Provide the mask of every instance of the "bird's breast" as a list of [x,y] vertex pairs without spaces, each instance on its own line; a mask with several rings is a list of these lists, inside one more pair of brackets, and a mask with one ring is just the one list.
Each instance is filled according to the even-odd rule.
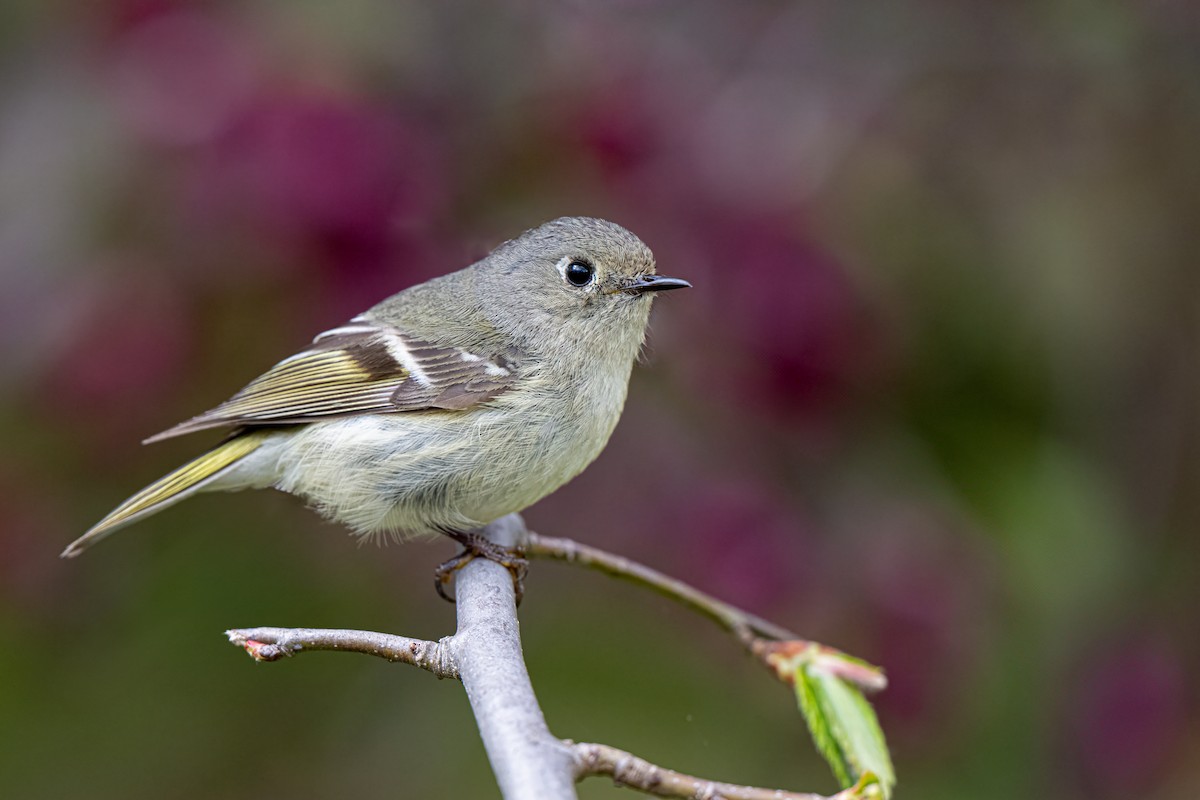
[[363,532],[394,530],[419,532],[439,528],[471,529],[533,504],[581,472],[601,452],[617,422],[626,397],[627,376],[594,374],[585,379],[553,370],[534,372],[512,389],[486,403],[464,411],[438,411],[359,416],[308,425],[290,435],[280,457],[278,487],[305,497],[327,515]]

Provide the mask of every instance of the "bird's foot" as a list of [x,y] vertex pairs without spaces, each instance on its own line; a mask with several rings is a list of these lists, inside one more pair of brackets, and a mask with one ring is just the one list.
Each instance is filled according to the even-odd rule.
[[498,545],[474,532],[447,531],[446,534],[463,546],[463,550],[437,567],[435,571],[435,588],[439,596],[451,603],[455,602],[454,597],[447,593],[446,589],[453,579],[455,573],[475,558],[481,557],[499,564],[509,570],[513,580],[516,604],[520,605],[523,595],[523,583],[527,570],[528,562],[520,548],[508,548]]

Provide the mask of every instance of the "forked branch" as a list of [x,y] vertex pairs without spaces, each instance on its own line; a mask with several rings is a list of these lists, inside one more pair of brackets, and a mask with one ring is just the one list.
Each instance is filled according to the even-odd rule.
[[[588,776],[607,775],[619,784],[658,796],[722,800],[824,800],[823,796],[713,782],[663,768],[608,745],[566,742],[553,736],[547,728],[525,667],[521,646],[513,582],[509,573],[497,563],[477,558],[459,571],[456,578],[458,630],[437,642],[369,631],[262,627],[228,630],[226,636],[260,662],[276,661],[306,652],[327,651],[356,652],[417,666],[440,677],[462,680],[500,788],[505,800],[568,800],[575,797],[574,783]],[[566,540],[529,534],[519,516],[511,515],[488,525],[483,535],[505,548],[523,545],[530,556],[577,562],[650,586],[719,622],[751,650],[765,639],[795,639],[789,631],[709,596],[667,576],[623,558]],[[862,796],[848,791],[835,796],[839,800]]]

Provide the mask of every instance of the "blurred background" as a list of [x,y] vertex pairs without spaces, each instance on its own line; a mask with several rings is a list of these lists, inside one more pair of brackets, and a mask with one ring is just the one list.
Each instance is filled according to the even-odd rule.
[[[526,514],[536,531],[577,538],[637,558],[810,636],[885,665],[892,684],[877,700],[898,766],[901,798],[1194,798],[1200,795],[1199,381],[1200,17],[1188,1],[1032,3],[626,2],[41,2],[8,0],[0,15],[0,784],[10,797],[494,796],[495,787],[461,690],[419,671],[360,657],[317,656],[261,667],[223,641],[225,627],[260,625],[359,627],[436,638],[452,631],[454,611],[431,592],[431,569],[452,552],[448,542],[363,547],[286,495],[206,495],[154,517],[71,563],[57,553],[127,495],[216,439],[204,434],[143,448],[138,441],[219,402],[281,357],[397,289],[464,265],[525,228],[564,213],[607,216],[640,234],[666,274],[690,278],[696,289],[660,299],[623,420],[605,453],[584,475]],[[666,766],[730,781],[832,793],[835,781],[814,753],[791,695],[717,630],[650,594],[563,566],[535,563],[521,612],[529,666],[551,727],[559,736],[612,743]],[[596,779],[580,788],[585,798],[630,796]]]

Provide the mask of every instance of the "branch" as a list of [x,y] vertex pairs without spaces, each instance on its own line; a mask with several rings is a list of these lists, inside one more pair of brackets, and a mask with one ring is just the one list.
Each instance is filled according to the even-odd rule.
[[383,658],[389,661],[405,663],[422,668],[441,678],[460,679],[458,668],[447,648],[448,638],[438,642],[367,631],[326,629],[259,627],[247,629],[232,629],[225,632],[230,642],[243,647],[251,657],[260,662],[272,662],[304,652],[319,651],[355,652]]
[[527,530],[523,540],[525,556],[554,560],[591,567],[605,574],[644,586],[709,618],[734,635],[748,653],[774,673],[784,683],[793,684],[793,674],[801,659],[820,661],[822,669],[868,692],[881,691],[888,683],[881,669],[833,648],[801,638],[791,631],[703,592],[684,582],[627,558],[570,539],[544,536]]
[[[536,699],[522,655],[512,575],[496,562],[476,557],[455,574],[458,632],[437,642],[368,631],[264,627],[226,630],[229,641],[244,648],[256,661],[275,661],[310,651],[357,652],[419,667],[440,677],[462,680],[504,800],[574,800],[576,782],[591,775],[609,775],[615,783],[658,796],[712,800],[849,800],[866,796],[863,785],[830,797],[714,782],[665,769],[612,746],[561,741],[550,733]],[[523,544],[528,555],[586,564],[614,576],[646,585],[718,622],[767,663],[797,655],[791,651],[804,644],[791,632],[703,593],[675,579],[624,558],[564,539],[544,537],[527,531],[520,517],[512,514],[485,527],[483,537],[508,549]]]
[[[457,664],[490,761],[505,800],[555,800],[577,797],[574,788],[574,763],[570,748],[550,733],[534,693],[523,657],[515,601],[514,581],[507,569],[492,561],[476,557],[456,574],[455,585],[458,630],[447,644]],[[521,518],[514,513],[488,525],[482,532],[492,543],[512,548],[526,529]]]
[[[659,797],[692,798],[703,800],[836,800],[821,795],[745,786],[711,781],[687,775],[652,764],[627,752],[607,745],[590,743],[578,743],[573,745],[576,762],[576,777],[580,779],[590,776],[606,775],[611,777],[615,784],[639,790]],[[837,797],[855,797],[860,796],[843,794]]]
[[[251,657],[260,662],[273,662],[305,652],[328,651],[361,653],[422,668],[441,678],[460,679],[459,669],[450,652],[454,637],[448,637],[438,642],[368,631],[353,630],[259,627],[226,631],[229,641],[244,648]],[[604,744],[563,742],[555,741],[569,752],[573,768],[570,773],[574,782],[593,776],[610,776],[616,784],[661,797],[690,798],[706,798],[710,800],[836,800],[847,795],[830,798],[820,795],[721,783],[687,775],[655,765],[628,752]]]
[[649,588],[696,611],[714,621],[731,633],[750,651],[760,638],[783,640],[799,640],[799,636],[784,628],[720,600],[676,579],[627,558],[564,538],[550,537],[528,532],[525,537],[525,554],[530,557],[558,560],[588,566],[611,576],[627,580]]
[[[575,764],[572,747],[550,734],[535,696],[523,659],[517,618],[513,577],[502,565],[478,557],[456,572],[457,632],[437,642],[366,631],[346,630],[268,628],[234,629],[226,632],[231,642],[240,645],[257,661],[273,661],[306,651],[331,650],[362,653],[418,666],[439,676],[460,679],[464,685],[487,753],[505,800],[574,800]],[[512,514],[488,525],[481,534],[494,543],[511,549],[526,530],[520,517]]]

